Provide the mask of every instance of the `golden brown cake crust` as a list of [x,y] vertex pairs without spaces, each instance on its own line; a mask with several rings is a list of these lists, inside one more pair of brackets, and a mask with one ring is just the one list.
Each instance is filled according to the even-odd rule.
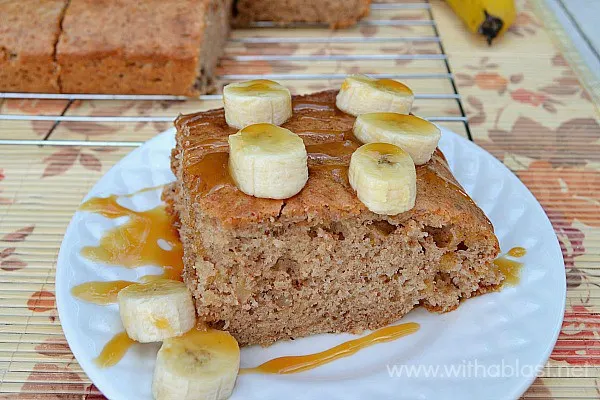
[[22,92],[59,92],[58,80],[59,70],[54,58],[54,50],[60,31],[60,23],[67,0],[0,0],[0,90]]
[[63,22],[63,31],[57,47],[57,59],[61,66],[61,86],[64,93],[116,93],[198,95],[203,88],[196,85],[196,78],[202,67],[204,74],[210,75],[227,36],[230,0],[175,0],[171,1],[149,0],[142,2],[133,2],[126,0],[71,0]]
[[[290,199],[282,200],[263,199],[247,196],[230,183],[205,195],[203,179],[195,172],[194,165],[206,155],[215,151],[215,147],[202,144],[221,140],[222,146],[217,150],[227,152],[226,138],[237,130],[226,125],[223,109],[181,116],[176,120],[178,149],[182,152],[178,157],[183,164],[182,177],[188,194],[202,209],[204,214],[219,221],[224,226],[242,228],[247,225],[275,218],[294,220],[317,218],[324,220],[333,220],[370,212],[358,199],[348,182],[346,172],[351,153],[360,145],[352,140],[344,140],[350,136],[355,118],[338,110],[335,106],[336,91],[325,91],[309,95],[293,97],[293,116],[281,126],[301,135],[305,142],[309,156],[309,181],[301,192]],[[429,163],[417,167],[417,195],[416,204],[413,210],[388,219],[399,221],[423,214],[437,214],[450,223],[463,221],[467,224],[488,229],[492,226],[486,216],[465,193],[450,171],[442,153],[438,149]],[[331,157],[310,151],[320,142],[335,143],[346,146],[346,154],[340,157]]]
[[326,23],[332,28],[342,28],[350,26],[369,14],[369,7],[372,0],[237,0],[234,6],[234,24],[243,26],[252,21],[272,21],[283,25],[296,22],[309,23]]

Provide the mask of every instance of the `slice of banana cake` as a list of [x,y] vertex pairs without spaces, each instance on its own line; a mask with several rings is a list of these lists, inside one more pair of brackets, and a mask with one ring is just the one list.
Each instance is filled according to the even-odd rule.
[[491,223],[454,178],[442,153],[437,149],[428,162],[416,166],[416,198],[411,210],[394,215],[375,214],[360,201],[349,180],[348,172],[351,156],[362,143],[352,134],[355,117],[336,108],[336,91],[326,91],[304,96],[292,96],[293,114],[281,127],[297,134],[304,142],[308,159],[308,181],[299,193],[288,199],[270,199],[253,197],[239,190],[229,172],[229,152],[228,137],[239,130],[227,125],[224,109],[180,116],[176,121],[176,146],[172,154],[172,169],[178,180],[163,193],[169,209],[179,218],[181,239],[184,246],[184,279],[194,296],[199,319],[214,327],[229,331],[241,345],[259,344],[267,345],[279,339],[290,339],[323,332],[358,332],[392,323],[420,304],[439,313],[454,309],[462,299],[499,288],[503,277],[492,263],[500,250]]

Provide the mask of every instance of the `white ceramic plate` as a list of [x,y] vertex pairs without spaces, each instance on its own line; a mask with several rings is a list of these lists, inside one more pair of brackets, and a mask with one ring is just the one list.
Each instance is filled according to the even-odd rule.
[[[422,326],[416,334],[391,342],[374,345],[355,354],[307,372],[288,375],[242,375],[238,379],[233,399],[429,399],[517,399],[535,379],[535,372],[546,362],[558,336],[564,312],[566,288],[562,254],[552,227],[542,208],[525,186],[502,164],[480,147],[444,129],[440,145],[456,177],[492,221],[504,252],[517,245],[527,248],[520,284],[466,301],[455,312],[439,315],[417,309],[402,319],[417,322]],[[76,212],[68,228],[58,257],[56,291],[60,319],[69,344],[80,365],[99,389],[110,399],[151,399],[151,379],[158,344],[134,345],[119,364],[109,369],[99,369],[92,361],[115,333],[123,330],[116,305],[100,306],[78,301],[69,292],[73,286],[92,280],[134,280],[150,272],[157,273],[156,267],[144,267],[134,270],[97,264],[81,257],[80,252],[83,246],[97,245],[102,233],[123,220],[109,220],[93,213]],[[169,169],[170,151],[174,144],[174,130],[169,130],[151,140],[125,157],[96,184],[87,197],[126,194],[172,181],[174,177]],[[350,334],[312,336],[290,342],[281,342],[267,348],[251,347],[242,349],[242,367],[255,366],[274,357],[312,353],[326,349],[353,338]],[[139,210],[153,208],[160,203],[159,190],[121,199],[123,205]],[[395,364],[397,374],[391,375]]]

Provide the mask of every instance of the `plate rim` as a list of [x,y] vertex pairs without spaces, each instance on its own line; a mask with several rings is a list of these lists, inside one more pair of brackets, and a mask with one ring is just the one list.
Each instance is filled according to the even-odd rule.
[[[70,322],[72,326],[77,326],[76,321],[66,309],[67,299],[62,298],[65,293],[70,293],[70,287],[65,290],[64,286],[68,283],[67,279],[58,278],[69,271],[62,271],[71,264],[66,260],[68,256],[64,238],[68,236],[75,227],[75,216],[79,212],[76,208],[64,234],[56,261],[55,282],[55,288],[56,302],[61,328],[72,352],[83,371],[95,386],[109,399],[118,398],[122,394],[114,392],[116,386],[105,384],[102,378],[102,374],[95,369],[90,367],[91,360],[88,354],[78,348],[74,349],[71,343],[80,344],[74,329],[65,329],[63,321]],[[538,208],[545,217],[545,221],[554,234],[552,246],[557,249],[558,262],[564,266],[564,260],[560,244],[554,230],[551,222],[542,206],[526,185],[503,163],[486,150],[474,142],[463,137],[448,129],[438,125],[444,135],[452,135],[459,143],[486,154],[494,169],[499,168],[504,170],[508,179],[515,180],[518,185],[523,187],[532,200],[532,205]],[[136,153],[142,152],[153,143],[162,140],[167,136],[173,136],[176,129],[171,127],[146,141],[138,147],[125,155],[98,179],[83,198],[82,202],[88,199],[95,190],[99,186],[109,179],[120,167],[124,159]],[[538,365],[545,365],[549,358],[560,334],[566,306],[566,274],[560,274],[561,280],[560,306],[561,313],[557,317],[550,340],[545,351],[539,355]],[[537,377],[536,375],[523,377],[520,381],[520,385],[514,385],[512,392],[515,396],[507,397],[517,399],[526,392]]]

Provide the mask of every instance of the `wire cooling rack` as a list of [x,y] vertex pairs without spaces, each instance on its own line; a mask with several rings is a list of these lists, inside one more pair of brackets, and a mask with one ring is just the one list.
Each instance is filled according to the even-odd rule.
[[[349,30],[329,31],[326,27],[309,24],[295,24],[293,29],[282,29],[269,22],[257,22],[249,29],[233,31],[222,60],[217,79],[218,88],[231,81],[262,78],[282,81],[296,93],[314,91],[308,89],[319,81],[323,89],[337,87],[334,82],[342,80],[349,72],[366,72],[375,77],[390,78],[403,81],[414,88],[417,108],[420,104],[427,105],[427,111],[420,114],[431,121],[441,123],[459,123],[462,127],[461,132],[471,139],[470,131],[460,97],[428,2],[377,2],[371,5],[371,15]],[[171,112],[163,113],[150,107],[143,115],[111,115],[110,111],[119,102],[184,102],[183,113],[218,106],[221,94],[205,95],[192,99],[179,96],[148,95],[60,94],[25,93],[0,93],[0,99],[24,100],[47,102],[64,101],[64,105],[53,113],[38,113],[35,109],[26,113],[1,111],[0,124],[0,145],[104,146],[121,146],[134,147],[142,144],[143,140],[120,140],[114,137],[100,139],[92,134],[82,138],[56,134],[63,123],[76,123],[80,131],[85,131],[88,123],[91,129],[99,123],[118,126],[151,123],[170,123],[177,114]],[[49,130],[41,137],[21,137],[5,132],[19,126],[18,121],[46,122]],[[79,115],[74,109],[74,105],[86,102],[94,102],[95,114]],[[418,88],[411,85],[415,81],[419,82]],[[280,72],[288,67],[292,72]],[[107,110],[97,115],[104,106]],[[407,68],[411,63],[419,66]],[[304,71],[295,73],[294,68]],[[263,72],[266,66],[269,71]]]

